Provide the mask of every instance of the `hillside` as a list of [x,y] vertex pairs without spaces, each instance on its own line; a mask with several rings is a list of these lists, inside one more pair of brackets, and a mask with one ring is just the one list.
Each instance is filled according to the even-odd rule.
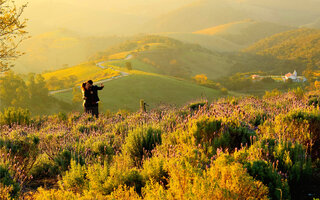
[[293,28],[294,27],[285,26],[273,23],[267,22],[260,22],[249,19],[246,20],[238,21],[209,28],[201,30],[194,32],[196,34],[218,36],[236,44],[241,45],[246,45],[251,44],[259,40],[277,33],[283,32]]
[[208,28],[196,31],[192,33],[181,33],[177,32],[165,33],[161,33],[159,34],[176,39],[185,42],[198,44],[204,47],[214,51],[227,52],[232,52],[240,50],[247,47],[251,45],[259,40],[272,35],[278,33],[292,29],[293,27],[286,26],[268,22],[264,22],[256,21],[249,19],[233,22]]
[[[102,52],[100,52],[91,57],[92,60],[105,60],[124,57],[129,54],[133,55],[134,60],[138,60],[139,64],[134,64],[133,68],[148,72],[160,73],[165,75],[189,78],[197,74],[205,73],[211,79],[212,79],[226,75],[230,72],[232,66],[232,62],[219,53],[213,52],[199,45],[186,43],[166,37],[153,35],[147,36],[139,36],[119,45],[114,46]],[[112,65],[123,66],[125,61],[114,61]]]
[[[150,35],[148,36],[140,36],[127,41],[119,45],[114,46],[96,54],[91,57],[92,60],[107,60],[111,58],[119,58],[132,55],[131,60],[114,60],[105,64],[110,65],[125,67],[128,61],[132,64],[133,69],[148,72],[184,78],[189,79],[198,74],[206,74],[209,79],[218,79],[222,77],[231,75],[240,72],[253,72],[262,71],[273,74],[287,73],[296,69],[300,74],[305,69],[305,65],[299,61],[286,61],[267,55],[258,55],[246,52],[223,52],[211,51],[197,44],[186,43],[163,36]],[[206,35],[199,36],[212,37]]]
[[159,33],[159,35],[165,36],[188,43],[191,43],[198,44],[204,47],[213,51],[226,52],[233,52],[245,48],[245,46],[234,43],[223,38],[218,36],[207,35],[190,33],[171,32],[169,33]]
[[[139,109],[139,103],[140,99],[144,99],[150,107],[148,109],[156,107],[160,105],[178,105],[180,106],[190,101],[201,98],[206,98],[210,100],[221,96],[219,91],[205,87],[186,81],[160,75],[140,73],[136,73],[125,77],[105,83],[105,88],[101,91],[99,91],[99,96],[101,100],[101,111],[109,110],[113,111],[117,111],[120,109],[135,111]],[[66,102],[72,103],[72,91],[69,92],[56,94],[53,96]]]
[[125,38],[116,36],[106,37],[83,37],[74,32],[64,29],[59,29],[33,36],[22,43],[20,50],[26,53],[16,61],[16,65],[14,69],[16,72],[23,73],[35,72],[37,73],[49,70],[55,70],[63,67],[76,65],[78,63],[87,61],[88,57],[98,51],[100,51],[111,46],[119,43],[125,40]]
[[97,66],[96,65],[95,63],[91,62],[92,63],[87,63],[81,64],[71,67],[65,68],[50,72],[44,73],[42,75],[44,78],[47,84],[48,89],[51,90],[56,90],[70,88],[74,87],[76,85],[80,86],[79,85],[83,82],[90,80],[98,81],[115,77],[120,75],[120,72],[110,69],[103,69]]
[[301,29],[293,30],[277,34],[267,38],[261,40],[256,43],[248,48],[244,49],[244,52],[254,53],[260,55],[267,55],[275,57],[284,60],[298,60],[308,64],[308,63],[315,67],[320,64],[320,30],[303,28]]

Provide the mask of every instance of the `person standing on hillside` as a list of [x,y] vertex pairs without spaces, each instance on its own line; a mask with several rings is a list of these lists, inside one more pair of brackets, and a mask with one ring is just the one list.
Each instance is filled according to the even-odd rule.
[[93,114],[93,104],[92,106],[93,98],[93,93],[90,89],[90,84],[87,83],[89,82],[84,82],[83,84],[82,82],[81,89],[83,96],[84,103],[83,101],[84,112],[87,113]]
[[92,115],[96,117],[97,118],[99,117],[99,113],[98,106],[100,100],[98,96],[98,90],[102,90],[104,87],[104,86],[102,83],[101,86],[93,85],[93,81],[91,80],[90,80],[86,83],[88,83],[89,89],[90,99],[92,108],[90,109],[92,113]]

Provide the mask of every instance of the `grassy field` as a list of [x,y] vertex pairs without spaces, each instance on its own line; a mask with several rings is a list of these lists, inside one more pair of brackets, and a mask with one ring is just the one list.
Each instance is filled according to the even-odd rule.
[[[102,103],[100,110],[103,112],[107,110],[116,111],[120,109],[124,109],[132,111],[139,109],[139,103],[140,99],[144,99],[150,106],[149,108],[154,108],[162,104],[167,104],[182,105],[190,101],[202,98],[206,98],[211,101],[214,98],[221,97],[220,93],[219,91],[204,87],[185,81],[163,76],[156,75],[135,74],[125,77],[105,83],[105,88],[101,91],[98,92]],[[68,102],[71,102],[72,98],[72,92],[66,92],[64,93],[56,94],[55,97]]]

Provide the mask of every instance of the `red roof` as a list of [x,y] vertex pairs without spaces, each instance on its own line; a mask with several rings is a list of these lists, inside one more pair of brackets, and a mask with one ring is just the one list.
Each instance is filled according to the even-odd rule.
[[293,76],[293,74],[291,73],[289,73],[284,76],[288,77]]

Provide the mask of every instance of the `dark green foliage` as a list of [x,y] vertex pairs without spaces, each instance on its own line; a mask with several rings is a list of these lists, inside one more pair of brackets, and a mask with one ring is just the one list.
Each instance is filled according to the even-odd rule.
[[214,120],[201,120],[197,121],[195,130],[193,133],[194,138],[196,139],[196,144],[201,144],[210,143],[217,137],[222,126],[222,122],[218,120],[212,119]]
[[90,125],[80,125],[77,127],[79,132],[84,133],[89,133],[91,131],[96,131],[100,128],[96,125],[94,124]]
[[208,104],[205,102],[195,102],[197,103],[192,103],[188,106],[191,111],[195,111],[199,109],[200,108],[204,107],[204,106]]
[[320,100],[318,96],[311,96],[313,97],[309,97],[308,104],[309,106],[313,105],[315,107],[319,106],[320,104],[319,105]]
[[32,136],[26,136],[27,133],[23,132],[18,135],[16,135],[11,138],[6,137],[2,138],[0,138],[0,148],[3,148],[6,152],[10,152],[12,157],[16,157],[14,158],[21,161],[25,161],[29,159],[34,160],[38,155],[39,151],[38,146],[39,142],[39,138],[36,136],[30,135]]
[[214,139],[213,143],[215,148],[217,148],[221,147],[225,149],[227,148],[232,150],[236,148],[240,148],[241,146],[250,145],[250,138],[256,135],[256,133],[246,127],[238,126],[239,127],[229,126],[222,134],[221,136]]
[[257,127],[262,124],[264,123],[264,122],[268,117],[266,113],[258,113],[253,120],[250,121],[250,123],[256,127]]
[[142,175],[137,171],[135,170],[130,170],[124,177],[124,184],[131,187],[134,187],[138,194],[141,194],[141,188],[144,187],[145,183],[144,183]]
[[124,146],[124,152],[126,152],[129,157],[134,161],[135,165],[140,166],[142,161],[143,157],[147,157],[151,155],[151,150],[153,150],[156,146],[157,145],[162,143],[161,132],[160,130],[149,127],[150,128],[144,129],[137,129],[129,133]]
[[255,161],[252,163],[246,163],[245,166],[247,169],[249,174],[255,178],[255,179],[259,180],[263,183],[268,186],[269,190],[269,197],[272,199],[291,199],[289,198],[290,196],[289,187],[286,182],[283,183],[281,179],[282,179],[281,175],[274,169],[273,169],[271,165],[264,161],[260,160],[259,161]]
[[57,174],[61,174],[60,173],[58,166],[52,161],[48,159],[39,159],[41,160],[37,160],[37,161],[33,167],[30,172],[33,177],[34,180],[39,180],[51,178],[56,178]]
[[266,159],[271,163],[273,163],[274,167],[279,172],[286,174],[287,179],[292,193],[298,192],[299,188],[308,180],[312,173],[311,160],[310,158],[306,157],[306,153],[302,145],[298,144],[299,143],[294,144],[290,142],[279,142],[275,140],[272,139],[268,140],[264,140],[258,143],[258,147],[263,149],[264,153],[265,151]]
[[13,188],[13,190],[11,192],[11,197],[13,198],[17,198],[20,190],[20,188],[19,184],[15,181],[13,180],[12,176],[9,171],[8,168],[0,164],[0,183],[1,183],[5,186],[12,186]]
[[196,120],[195,124],[194,124],[191,132],[194,139],[196,145],[202,145],[205,151],[211,155],[215,155],[217,147],[220,148],[232,150],[236,148],[240,148],[243,145],[250,144],[250,138],[256,135],[256,133],[247,127],[237,126],[230,123],[225,124],[220,120],[213,118],[203,118],[205,119]]
[[84,159],[83,160],[82,156],[78,155],[77,154],[65,149],[56,156],[54,160],[55,164],[56,165],[58,166],[60,171],[62,172],[67,170],[69,168],[71,160],[73,159],[74,160],[78,163],[82,165],[85,164]]

